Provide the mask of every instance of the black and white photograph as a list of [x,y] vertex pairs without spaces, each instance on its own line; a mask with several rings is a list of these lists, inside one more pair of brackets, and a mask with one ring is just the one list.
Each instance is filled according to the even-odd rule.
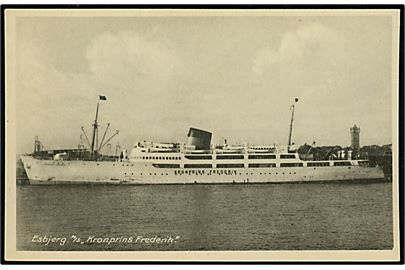
[[396,261],[400,260],[399,212],[399,80],[400,8],[384,9],[231,9],[155,8],[99,9],[95,8],[5,9],[4,15],[6,135],[5,222],[6,260],[76,260],[175,261],[189,260],[210,261]]

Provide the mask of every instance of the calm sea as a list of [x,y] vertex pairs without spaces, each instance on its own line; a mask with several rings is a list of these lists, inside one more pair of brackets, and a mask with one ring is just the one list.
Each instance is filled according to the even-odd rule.
[[21,185],[17,187],[17,250],[282,250],[307,249],[311,250],[328,249],[391,249],[393,245],[391,183],[363,183],[348,182],[340,183],[237,185],[163,185],[153,186],[71,185],[39,186]]

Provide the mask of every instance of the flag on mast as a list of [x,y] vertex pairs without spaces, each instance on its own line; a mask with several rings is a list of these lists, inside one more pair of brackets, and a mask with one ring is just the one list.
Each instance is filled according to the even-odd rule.
[[99,95],[99,99],[105,101],[107,100],[106,96],[103,95]]

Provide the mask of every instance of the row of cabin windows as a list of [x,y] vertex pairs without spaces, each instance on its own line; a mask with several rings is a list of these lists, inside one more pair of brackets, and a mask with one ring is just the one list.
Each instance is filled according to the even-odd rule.
[[281,162],[280,167],[303,167],[303,163],[282,163]]
[[318,167],[329,166],[329,162],[308,162],[307,165],[307,167]]
[[217,155],[216,159],[244,159],[244,155]]
[[212,156],[210,155],[192,156],[194,155],[185,155],[185,158],[195,160],[201,159],[204,160],[210,159],[208,160],[212,159]]
[[141,157],[136,157],[140,159],[155,160],[179,160],[182,158],[180,157],[169,157],[153,156],[145,156]]
[[280,157],[282,159],[295,159],[296,158],[295,155],[291,154],[281,154]]
[[[211,160],[213,156],[209,155],[186,155],[185,158],[195,160]],[[276,155],[250,155],[249,154],[248,159],[276,159]],[[244,159],[244,156],[242,155],[218,155],[217,154],[216,159]],[[295,155],[280,155],[280,158],[283,159],[294,159],[295,157]]]
[[252,163],[248,165],[250,169],[251,168],[263,168],[276,167],[276,164],[274,163]]
[[[330,163],[328,162],[308,162],[307,165],[307,167],[317,167],[330,166]],[[338,161],[333,163],[334,166],[351,166],[351,162],[349,161]]]
[[210,164],[186,164],[185,163],[184,168],[212,168],[212,165]]
[[276,155],[250,155],[249,154],[248,159],[275,159],[276,157]]
[[180,164],[154,164],[151,166],[158,168],[180,168]]
[[[201,175],[205,175],[205,174],[209,175],[216,174],[220,175],[224,174],[229,175],[237,175],[238,173],[236,170],[217,170],[213,169],[215,170],[210,170],[206,172],[207,171],[201,170],[176,170],[174,171],[175,175],[181,175],[185,174],[192,175],[190,174]],[[271,175],[272,173],[270,172],[261,172],[258,174],[263,175]],[[296,172],[295,172],[288,172],[289,175],[296,174]],[[246,176],[253,175],[253,171],[252,173],[246,173]],[[286,172],[282,172],[281,174],[283,175],[287,174]],[[276,172],[273,174],[278,175],[279,173],[277,172]],[[239,175],[243,175],[241,174],[243,173],[239,172]],[[152,173],[149,174],[152,175]]]
[[358,161],[358,163],[360,166],[367,167],[369,166],[369,161]]
[[217,168],[244,168],[244,164],[217,164]]
[[347,161],[341,161],[337,162],[334,162],[334,166],[351,166],[351,162]]
[[[272,168],[276,167],[276,163],[252,163],[247,165],[250,168]],[[184,164],[184,168],[212,168],[212,164]],[[216,168],[244,168],[244,164],[218,164],[217,163]],[[181,166],[178,164],[153,164],[154,167],[159,168],[178,168]],[[283,163],[279,165],[281,166],[279,167],[303,167],[303,163]]]
[[[253,163],[248,165],[249,168],[269,168],[276,167],[276,163],[260,163],[262,164],[257,163]],[[212,164],[186,164],[185,163],[184,168],[212,168]],[[244,164],[218,164],[217,163],[216,168],[244,168]],[[288,163],[286,164],[280,164],[282,168],[283,167],[301,167],[304,165],[301,163]]]

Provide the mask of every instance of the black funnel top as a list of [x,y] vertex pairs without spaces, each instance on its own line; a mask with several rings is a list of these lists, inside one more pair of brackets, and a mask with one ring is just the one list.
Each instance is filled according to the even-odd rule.
[[190,128],[188,134],[187,145],[194,145],[196,150],[209,150],[210,148],[212,133],[210,132],[194,128]]

